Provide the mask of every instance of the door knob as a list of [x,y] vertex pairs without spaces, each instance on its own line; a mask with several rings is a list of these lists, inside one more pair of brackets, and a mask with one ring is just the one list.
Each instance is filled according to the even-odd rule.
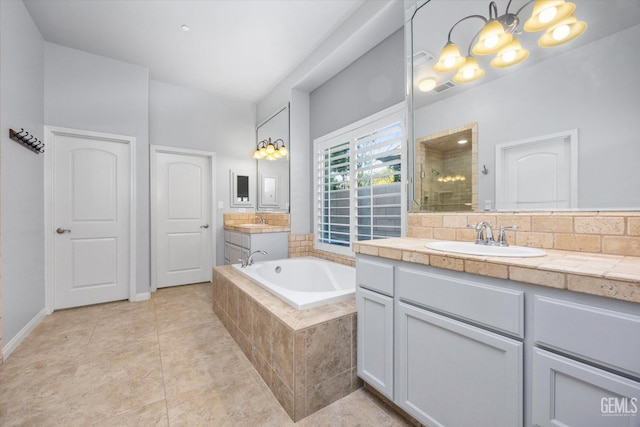
[[201,225],[200,228],[204,228],[205,229],[209,228],[209,224],[204,224],[206,225]]
[[56,229],[56,233],[60,234],[69,233],[72,231],[70,229],[58,228]]

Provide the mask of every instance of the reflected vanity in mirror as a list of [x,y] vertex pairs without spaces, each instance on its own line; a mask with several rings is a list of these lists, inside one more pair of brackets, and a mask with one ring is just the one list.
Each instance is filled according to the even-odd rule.
[[[490,1],[419,1],[407,27],[408,39],[409,77],[413,83],[410,100],[409,125],[410,138],[409,165],[413,167],[412,212],[482,210],[566,210],[640,210],[640,148],[635,123],[640,115],[640,88],[635,70],[640,69],[640,56],[634,53],[640,44],[640,2],[619,0],[605,1],[574,1],[577,22],[586,22],[586,30],[572,41],[552,47],[541,47],[546,30],[531,32],[523,29],[535,3],[524,0]],[[473,14],[489,18],[488,10],[505,24],[516,25],[513,35],[528,53],[521,62],[506,67],[494,58],[509,58],[503,54],[476,55],[473,48],[485,23],[477,18],[463,19]],[[471,124],[477,125],[470,175],[446,163],[446,151],[440,154],[428,145]],[[444,72],[437,64],[442,50],[450,42],[456,44],[462,57],[478,64],[483,73],[479,78],[465,82],[463,67]],[[462,197],[470,183],[471,200]]]
[[254,155],[257,165],[257,211],[289,212],[289,106],[286,105],[259,125],[256,132],[257,138],[257,147]]
[[250,177],[247,175],[230,171],[230,180],[231,186],[230,190],[231,198],[231,207],[253,207],[253,197],[250,196]]

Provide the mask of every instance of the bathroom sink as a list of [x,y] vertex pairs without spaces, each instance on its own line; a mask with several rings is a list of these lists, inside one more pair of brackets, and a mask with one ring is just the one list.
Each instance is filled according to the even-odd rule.
[[265,227],[268,225],[264,224],[248,223],[246,224],[240,224],[237,226],[242,227]]
[[507,257],[537,257],[546,255],[545,251],[535,248],[516,246],[496,246],[482,245],[471,242],[447,241],[440,241],[436,242],[431,242],[424,244],[427,248],[445,252],[484,256]]

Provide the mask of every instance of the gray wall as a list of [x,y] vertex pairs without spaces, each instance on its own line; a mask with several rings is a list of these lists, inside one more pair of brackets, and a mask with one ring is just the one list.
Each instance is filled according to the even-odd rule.
[[216,152],[217,163],[216,168],[216,199],[223,202],[224,209],[217,210],[216,239],[216,265],[223,265],[224,258],[223,213],[239,211],[230,208],[229,173],[231,169],[242,174],[248,174],[255,184],[256,164],[252,157],[255,146],[255,106],[249,103],[217,97],[205,92],[151,80],[149,85],[150,143],[156,145]]
[[312,194],[310,190],[313,181],[312,164],[312,152],[309,134],[309,93],[292,89],[290,107],[290,134],[291,138],[290,147],[290,209],[291,233],[308,233],[313,230],[312,221]]
[[9,139],[9,129],[19,130],[23,128],[43,141],[43,94],[44,90],[43,39],[21,1],[0,1],[0,109],[2,116],[0,135],[1,144],[0,173],[1,191],[2,279],[2,342],[4,346],[44,308],[45,301],[44,280],[44,195],[43,157]]
[[485,199],[495,201],[495,145],[577,128],[579,132],[578,163],[578,209],[590,209],[640,208],[640,174],[638,170],[640,147],[634,125],[640,116],[640,86],[637,81],[637,71],[640,66],[640,56],[636,54],[640,31],[639,25],[577,49],[573,49],[551,60],[544,61],[486,84],[479,84],[476,88],[415,111],[414,127],[417,138],[478,121],[478,168],[485,164],[491,173],[487,175],[479,174],[478,199],[480,207]]
[[136,138],[136,156],[137,234],[137,263],[136,276],[138,294],[148,292],[150,280],[149,255],[149,124],[148,69],[138,66],[46,42],[45,47],[45,124],[48,125],[132,136]]
[[[307,149],[308,157],[305,167],[308,167],[308,184],[305,200],[308,208],[302,212],[309,212],[308,221],[309,232],[313,230],[314,217],[312,196],[315,190],[313,186],[313,140],[401,102],[405,100],[404,85],[404,29],[399,29],[372,49],[364,54],[309,95],[310,129],[310,137]],[[292,195],[296,194],[293,188],[296,179],[292,177]],[[301,171],[292,163],[292,171]],[[292,226],[299,221],[292,216]],[[295,205],[292,200],[292,215]],[[292,118],[295,111],[292,106]]]
[[404,29],[399,29],[372,49],[363,55],[310,94],[310,112],[311,116],[310,129],[312,140],[350,124],[405,100],[404,83]]

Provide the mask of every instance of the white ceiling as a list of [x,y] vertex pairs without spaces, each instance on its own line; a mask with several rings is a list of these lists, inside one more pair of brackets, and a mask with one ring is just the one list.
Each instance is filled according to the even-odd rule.
[[[261,100],[281,80],[287,75],[362,4],[363,0],[86,0],[24,0],[25,5],[46,41],[149,68],[151,79],[204,90],[222,96],[254,102]],[[180,28],[184,23],[192,29],[187,33]]]

